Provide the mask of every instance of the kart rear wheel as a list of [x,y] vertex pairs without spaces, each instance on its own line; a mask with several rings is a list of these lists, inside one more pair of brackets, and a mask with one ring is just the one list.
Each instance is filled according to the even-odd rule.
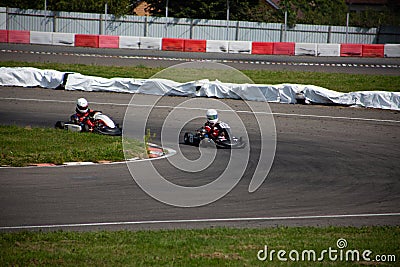
[[185,133],[184,136],[184,143],[186,144],[190,144],[189,138],[189,134],[187,133]]
[[55,128],[62,129],[66,128],[65,127],[65,123],[61,121],[57,121],[55,125]]

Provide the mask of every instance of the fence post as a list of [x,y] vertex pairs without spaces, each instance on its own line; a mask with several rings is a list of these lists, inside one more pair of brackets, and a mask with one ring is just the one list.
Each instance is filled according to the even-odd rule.
[[103,14],[99,14],[99,34],[101,35],[103,32]]
[[287,11],[285,11],[284,23],[285,24],[281,25],[281,33],[280,42],[286,42],[287,36],[286,37],[287,32],[286,34],[287,28],[287,19],[288,19],[287,15],[288,15]]
[[238,41],[239,37],[239,29],[240,29],[239,25],[239,21],[237,21],[236,26],[236,31],[235,40]]
[[377,29],[376,38],[376,44],[379,44],[380,43],[380,39],[381,27],[383,26],[379,25]]
[[9,7],[6,7],[6,30],[9,30]]
[[284,38],[285,40],[284,36],[285,32],[284,34],[285,30],[285,25],[283,24],[281,24],[281,31],[280,38],[280,42],[284,42]]
[[348,32],[349,26],[350,14],[351,13],[347,12],[346,19],[346,38],[345,43],[348,43]]
[[57,12],[55,11],[53,11],[53,32],[57,32]]
[[331,43],[331,40],[332,28],[330,24],[328,27],[328,30],[327,43]]
[[190,22],[190,34],[189,39],[193,39],[193,30],[194,26],[193,19],[191,19]]
[[148,17],[146,14],[145,19],[144,25],[145,23],[144,28],[144,37],[147,37],[148,29]]

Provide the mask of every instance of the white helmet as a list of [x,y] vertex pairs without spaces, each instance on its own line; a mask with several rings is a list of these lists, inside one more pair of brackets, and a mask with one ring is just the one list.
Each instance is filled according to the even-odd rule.
[[85,113],[88,112],[88,101],[84,98],[79,98],[76,103],[76,111],[81,113]]
[[206,113],[207,119],[209,123],[213,124],[217,122],[218,122],[218,114],[216,110],[214,109],[208,109]]

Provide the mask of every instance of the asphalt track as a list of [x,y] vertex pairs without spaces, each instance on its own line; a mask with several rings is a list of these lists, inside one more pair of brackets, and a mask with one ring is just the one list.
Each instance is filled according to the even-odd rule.
[[346,57],[325,57],[268,55],[229,54],[225,53],[203,53],[164,51],[146,50],[118,49],[100,49],[80,47],[47,46],[43,45],[32,45],[10,44],[0,43],[0,57],[2,61],[47,62],[74,64],[101,65],[110,66],[140,66],[159,67],[166,68],[181,63],[195,61],[208,61],[219,62],[240,70],[244,70],[248,69],[301,71],[320,72],[352,73],[357,74],[399,75],[400,71],[400,58],[368,58]]
[[[155,200],[142,191],[132,178],[126,164],[98,165],[44,168],[0,168],[0,230],[39,229],[68,229],[72,230],[121,229],[188,228],[218,226],[251,227],[285,225],[398,225],[400,214],[400,165],[400,118],[398,112],[390,111],[341,107],[270,104],[276,124],[277,146],[274,162],[266,180],[256,192],[248,193],[248,186],[258,158],[251,157],[244,176],[233,190],[221,199],[208,205],[195,208],[180,208],[167,205]],[[0,91],[0,124],[10,124],[51,127],[56,120],[65,119],[74,110],[74,100],[84,94],[92,103],[92,107],[112,115],[117,122],[122,122],[131,94],[69,92],[36,88],[16,88],[2,87]],[[170,180],[178,184],[196,186],[208,183],[225,168],[228,151],[218,151],[216,164],[197,175],[177,171],[172,168],[166,159],[154,161],[154,165]],[[161,130],[161,123],[174,106],[181,102],[182,98],[164,97],[152,115],[147,125],[156,132]],[[262,137],[258,135],[250,113],[242,113],[243,120],[249,121],[249,135],[251,148],[256,152]],[[241,100],[223,100],[238,111],[248,110]],[[180,145],[185,155],[194,155],[198,153],[196,148]],[[197,126],[202,120],[195,120],[186,125],[188,129]],[[24,54],[27,60],[35,60],[36,54]],[[358,71],[368,71],[372,68],[360,67]],[[392,68],[384,68],[390,76]],[[102,62],[107,62],[109,58],[102,58]],[[235,122],[228,121],[235,128]]]

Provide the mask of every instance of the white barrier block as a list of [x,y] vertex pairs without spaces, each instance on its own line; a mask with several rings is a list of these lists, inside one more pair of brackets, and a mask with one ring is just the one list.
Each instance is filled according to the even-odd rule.
[[30,34],[30,43],[32,44],[36,44],[51,45],[52,43],[52,32],[45,32],[31,31]]
[[302,55],[313,56],[317,56],[317,44],[315,43],[295,43],[295,53],[296,57],[297,55],[301,56]]
[[340,44],[318,44],[317,47],[317,56],[334,56],[339,57],[340,55]]
[[385,44],[384,47],[384,56],[387,57],[400,57],[400,44]]
[[162,44],[162,38],[150,37],[140,37],[140,46],[139,44],[140,49],[157,50],[161,50]]
[[228,41],[212,40],[207,40],[206,43],[206,52],[222,52],[227,53],[228,51],[229,46],[229,42]]
[[238,53],[251,54],[252,42],[248,41],[229,41],[229,50],[228,48],[229,53]]
[[130,36],[119,36],[119,48],[136,49],[140,49],[140,45],[141,45],[140,41],[140,37]]
[[53,45],[70,46],[74,46],[75,44],[75,34],[73,33],[53,33],[52,36],[52,43]]

